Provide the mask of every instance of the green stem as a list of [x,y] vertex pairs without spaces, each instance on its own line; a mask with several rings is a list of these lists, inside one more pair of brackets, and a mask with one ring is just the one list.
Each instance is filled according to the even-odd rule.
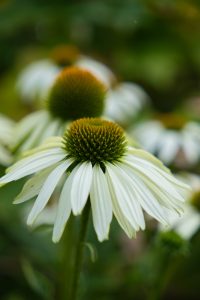
[[90,203],[89,198],[86,205],[86,206],[82,214],[81,219],[80,229],[78,238],[75,256],[74,268],[72,278],[72,287],[70,296],[69,300],[76,300],[77,298],[78,292],[78,288],[81,270],[83,260],[84,248],[84,244],[86,236],[88,223],[89,219],[90,209]]
[[65,300],[69,298],[71,283],[71,276],[73,269],[74,252],[75,236],[75,230],[74,217],[75,216],[71,215],[66,227],[61,244],[61,251],[60,255],[61,259],[60,264],[61,269],[60,272],[60,285],[58,298],[61,300]]

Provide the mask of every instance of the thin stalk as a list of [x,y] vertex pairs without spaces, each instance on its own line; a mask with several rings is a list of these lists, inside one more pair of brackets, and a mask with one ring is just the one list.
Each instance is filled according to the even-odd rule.
[[76,248],[75,257],[74,267],[72,275],[72,286],[69,300],[76,300],[78,295],[78,290],[80,278],[81,269],[83,260],[84,248],[84,244],[86,237],[87,230],[89,218],[90,210],[90,203],[89,198],[86,205],[86,206],[82,214],[81,219],[80,229],[78,239]]

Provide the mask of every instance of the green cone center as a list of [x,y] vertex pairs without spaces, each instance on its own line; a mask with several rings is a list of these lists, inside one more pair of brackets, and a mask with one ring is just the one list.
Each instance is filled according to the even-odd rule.
[[97,163],[112,162],[117,161],[124,155],[126,148],[126,140],[122,128],[116,124],[112,122],[106,121],[99,118],[83,118],[72,123],[69,129],[64,136],[65,148],[70,157],[74,158],[78,161],[90,161],[94,164]]
[[182,129],[187,122],[187,119],[180,115],[168,113],[164,113],[166,114],[160,114],[156,116],[156,119],[161,122],[164,126],[166,128],[172,130],[177,130],[177,131]]
[[64,69],[57,78],[50,91],[47,103],[47,107],[50,112],[54,117],[58,117],[65,121],[69,121],[85,117],[98,117],[102,115],[104,108],[104,104],[106,93],[106,89],[102,82],[101,82],[94,76],[88,71],[84,70],[74,67]]

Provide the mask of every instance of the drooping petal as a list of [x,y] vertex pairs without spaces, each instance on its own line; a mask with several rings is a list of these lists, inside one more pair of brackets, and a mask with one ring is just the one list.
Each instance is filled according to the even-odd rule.
[[137,192],[133,187],[128,176],[129,171],[126,165],[120,163],[119,162],[115,168],[115,171],[120,179],[121,182],[125,187],[129,195],[130,195],[132,212],[137,223],[143,231],[145,228],[145,222],[143,213],[142,208],[140,204],[140,199],[139,201],[140,196]]
[[[173,181],[175,182],[174,183],[178,182],[179,184],[179,181],[174,178],[170,173],[170,175],[162,170],[154,166],[152,166],[146,161],[142,162],[138,159],[133,158],[129,156],[128,156],[125,163],[131,166],[143,176],[147,178],[155,184],[160,186],[160,188],[168,192],[171,196],[175,198],[179,201],[184,201],[183,197],[179,194],[178,189],[173,186],[175,185],[171,183]],[[171,182],[169,180],[170,177]],[[186,184],[181,184],[184,185]]]
[[26,176],[30,175],[48,167],[60,161],[65,158],[66,154],[58,152],[53,152],[50,150],[46,151],[42,151],[39,153],[30,157],[21,160],[8,169],[8,173],[0,179],[0,184],[2,184],[17,180]]
[[107,182],[105,176],[105,175],[101,169],[100,166],[96,165],[93,168],[93,177],[90,195],[92,211],[93,222],[95,230],[97,234],[99,241],[102,241],[108,238],[109,229],[112,218],[112,202]]
[[160,222],[167,225],[167,220],[166,215],[164,210],[150,190],[142,181],[142,180],[141,176],[137,176],[139,175],[133,171],[135,170],[130,168],[128,172],[128,168],[127,170],[127,174],[129,177],[130,183],[131,185],[138,194],[139,195],[138,200],[139,200],[141,205],[146,212],[154,218]]
[[23,187],[22,191],[18,195],[15,199],[13,203],[15,204],[19,204],[31,199],[39,194],[40,191],[46,179],[49,174],[53,169],[53,167],[46,168],[48,169],[43,170],[35,175],[27,181]]
[[75,216],[81,213],[83,209],[88,198],[91,186],[92,180],[92,175],[93,171],[92,170],[92,166],[91,162],[84,162],[79,164],[78,164],[72,172],[71,176],[73,176],[71,192],[71,200],[72,210]]
[[62,189],[61,194],[59,200],[56,216],[56,218],[53,230],[53,239],[52,237],[53,242],[57,243],[60,239],[62,235],[66,224],[69,218],[71,211],[71,186],[73,177],[71,176],[69,176],[66,180]]
[[116,194],[112,184],[112,182],[109,175],[108,176],[108,172],[105,173],[109,189],[112,201],[113,211],[116,218],[118,222],[129,238],[132,238],[136,236],[136,232],[132,225],[130,223],[125,216],[119,205],[117,200],[116,199]]
[[30,213],[28,217],[27,223],[28,225],[32,225],[35,220],[40,213],[46,205],[54,190],[62,176],[71,163],[70,161],[66,161],[62,163],[53,170],[47,178],[38,196]]
[[141,208],[136,199],[134,199],[135,193],[132,193],[134,192],[130,190],[130,187],[127,180],[125,180],[125,174],[118,169],[118,167],[111,164],[106,164],[108,174],[109,174],[111,182],[112,182],[113,188],[115,190],[116,198],[121,209],[128,220],[134,228],[136,231],[140,229],[140,223],[144,229],[144,221],[142,218],[142,213]]

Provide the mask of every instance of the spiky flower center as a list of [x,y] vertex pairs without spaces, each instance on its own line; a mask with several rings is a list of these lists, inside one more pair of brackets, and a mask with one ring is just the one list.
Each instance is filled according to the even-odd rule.
[[64,121],[73,120],[85,117],[96,117],[101,116],[104,108],[104,102],[106,93],[106,89],[102,82],[101,82],[94,76],[88,71],[84,70],[74,67],[64,69],[57,78],[55,82],[50,91],[47,103],[47,106],[51,114],[64,120]]
[[50,56],[56,63],[58,65],[63,67],[70,66],[76,62],[80,54],[80,53],[77,47],[70,45],[61,45],[59,46],[54,48]]
[[165,128],[173,130],[181,130],[183,128],[187,121],[183,116],[175,114],[165,113],[166,114],[161,114],[157,115],[156,119],[157,119],[163,124]]
[[96,163],[113,162],[118,161],[124,154],[126,150],[126,140],[122,128],[116,124],[112,122],[106,121],[99,118],[84,118],[73,122],[64,137],[64,142],[65,148],[70,157],[72,157],[78,161],[91,161],[93,165]]
[[198,191],[196,191],[192,196],[191,201],[190,201],[194,208],[195,207],[200,213],[200,190]]

